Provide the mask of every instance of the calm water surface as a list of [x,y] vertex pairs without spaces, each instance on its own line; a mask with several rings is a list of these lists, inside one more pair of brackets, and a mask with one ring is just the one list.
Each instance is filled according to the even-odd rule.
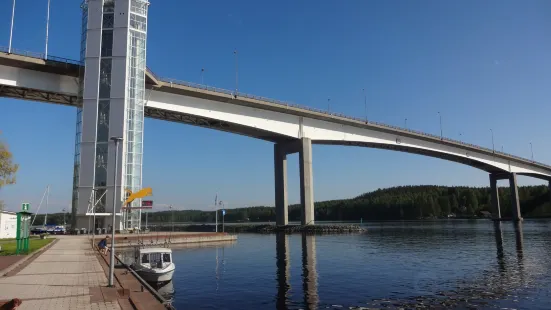
[[274,235],[240,234],[237,243],[178,249],[174,249],[174,259],[177,269],[172,282],[159,290],[172,297],[175,309],[334,309],[388,308],[489,309],[513,308],[520,309],[551,309],[551,221],[526,221],[519,227],[507,221],[496,226],[487,220],[470,221],[452,220],[448,221],[419,222],[367,223],[368,233],[352,235]]

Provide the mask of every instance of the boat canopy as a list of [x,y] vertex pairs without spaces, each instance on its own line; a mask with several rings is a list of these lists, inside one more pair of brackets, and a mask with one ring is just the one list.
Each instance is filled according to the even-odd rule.
[[139,249],[139,251],[141,254],[154,253],[172,253],[172,250],[168,248],[156,247],[152,248],[145,248]]

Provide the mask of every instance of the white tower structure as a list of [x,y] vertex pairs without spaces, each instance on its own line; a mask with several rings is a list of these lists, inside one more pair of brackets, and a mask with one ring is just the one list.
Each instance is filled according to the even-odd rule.
[[[149,2],[144,0],[87,0],[82,3],[82,26],[81,57],[86,69],[81,73],[80,88],[82,108],[77,111],[77,134],[76,139],[72,211],[74,228],[88,227],[88,219],[86,213],[93,188],[97,190],[95,197],[103,197],[97,205],[97,213],[113,213],[113,195],[116,195],[116,213],[121,212],[121,202],[128,190],[134,192],[142,188],[143,133],[144,121],[146,58],[147,16]],[[141,213],[138,209],[120,214],[116,229],[139,226]],[[118,167],[118,183],[113,185],[115,167],[115,145],[110,137],[122,137]],[[106,218],[98,217],[97,227],[107,227],[111,222]],[[135,200],[130,207],[140,206],[141,200]]]

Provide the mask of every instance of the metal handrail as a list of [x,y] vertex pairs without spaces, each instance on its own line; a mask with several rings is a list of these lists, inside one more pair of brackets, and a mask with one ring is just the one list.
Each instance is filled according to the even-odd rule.
[[8,54],[13,54],[34,58],[41,59],[47,61],[51,61],[61,63],[76,65],[83,65],[83,62],[66,58],[54,56],[50,56],[50,55],[46,57],[44,53],[26,51],[24,50],[16,49],[12,48],[10,53],[8,47],[0,46],[0,52],[2,52]]
[[[280,100],[259,96],[244,93],[211,86],[184,81],[175,79],[160,77],[153,72],[148,66],[147,68],[148,72],[153,75],[156,79],[165,83],[185,86],[214,92],[232,96],[236,98],[241,97],[277,104],[285,107],[289,107],[325,114],[329,116],[352,120],[381,127],[419,135],[443,141],[449,142],[500,155],[539,165],[551,169],[551,165],[546,164],[511,154],[494,150],[484,147],[472,144],[449,138],[443,137],[428,133],[372,121],[356,117],[349,116],[339,113],[334,113],[327,111]],[[11,48],[11,54],[15,54],[35,58],[44,59],[43,53],[25,51]],[[54,56],[48,56],[48,61],[77,65],[83,65],[83,62]],[[0,45],[0,52],[8,53],[8,48]]]

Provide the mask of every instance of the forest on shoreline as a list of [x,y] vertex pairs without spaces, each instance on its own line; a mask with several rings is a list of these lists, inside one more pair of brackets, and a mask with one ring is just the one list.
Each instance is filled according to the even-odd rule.
[[[489,187],[404,186],[374,190],[373,191],[348,199],[315,202],[315,220],[320,221],[344,221],[409,220],[443,218],[451,215],[461,218],[470,218],[482,216],[483,211],[491,212],[490,191]],[[523,186],[518,188],[522,215],[526,218],[551,216],[550,192],[547,186]],[[200,210],[176,210],[166,211],[148,212],[148,223],[180,223],[185,222],[206,223],[215,221],[215,212]],[[254,206],[226,210],[225,222],[275,222],[275,208],[270,206]],[[502,217],[511,217],[511,202],[509,188],[499,188],[499,195]],[[300,221],[301,212],[299,204],[289,205],[289,221]],[[63,224],[63,213],[48,214],[48,224]],[[68,212],[65,219],[67,223],[71,222],[71,216]],[[145,213],[142,218],[145,222]]]

